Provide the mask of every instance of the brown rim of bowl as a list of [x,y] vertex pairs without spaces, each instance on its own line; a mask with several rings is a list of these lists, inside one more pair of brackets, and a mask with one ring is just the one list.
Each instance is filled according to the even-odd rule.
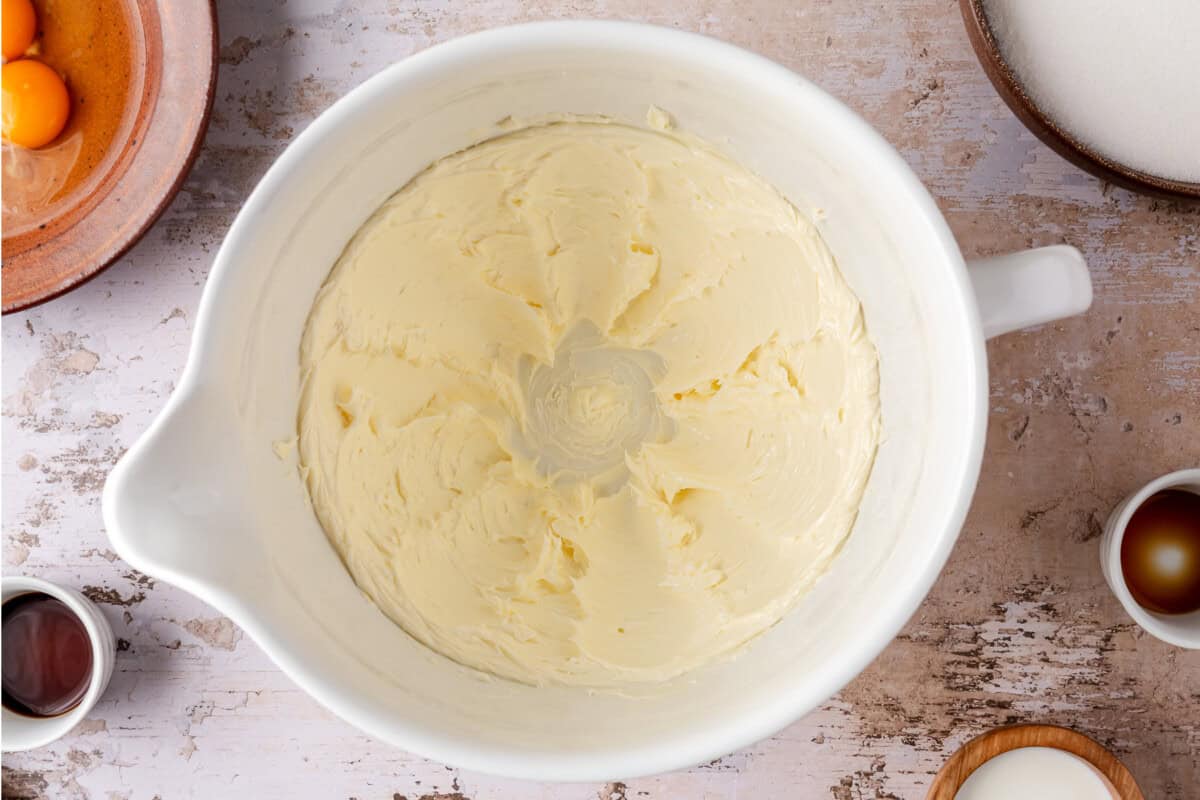
[[[145,88],[156,82],[154,98],[140,98],[139,116],[148,108],[148,120],[135,119],[129,136],[137,138],[116,160],[98,190],[99,197],[88,197],[64,211],[65,221],[50,220],[39,230],[4,240],[3,314],[25,310],[60,296],[94,278],[124,256],[156,222],[179,191],[199,154],[214,103],[219,60],[219,42],[215,0],[203,0],[195,5],[163,6],[155,0],[132,0],[143,26],[149,21],[163,27],[178,17],[187,16],[193,25],[187,32],[192,35],[206,31],[193,27],[198,20],[209,33],[206,51],[207,68],[195,78],[195,83],[203,85],[203,106],[193,118],[195,126],[193,138],[170,153],[169,142],[158,141],[159,155],[173,156],[167,168],[175,170],[170,180],[157,188],[130,177],[146,142],[154,133],[154,115],[162,104],[165,90],[162,59],[168,58],[168,39],[160,28],[158,44],[145,43],[149,49],[159,48],[158,76],[151,76],[150,52],[147,56]],[[76,267],[58,270],[36,287],[19,286],[16,298],[9,293],[10,282],[22,283],[13,276],[37,250],[68,250],[63,256],[71,259],[69,240],[76,225],[85,231],[88,214],[97,207],[127,197],[136,202],[138,194],[153,196],[154,200],[139,206],[131,202],[136,222],[109,240],[96,245],[97,252],[83,257]],[[17,253],[10,254],[9,248],[15,245]]]
[[972,739],[955,752],[936,775],[925,800],[952,800],[969,776],[984,763],[1003,753],[1025,747],[1049,747],[1070,753],[1089,763],[1107,780],[1116,800],[1146,800],[1132,775],[1122,762],[1104,747],[1089,737],[1070,729],[1048,724],[1021,724],[994,729]]
[[1027,93],[1002,55],[987,18],[983,0],[958,0],[970,42],[981,65],[997,92],[1020,121],[1045,144],[1061,156],[1080,168],[1104,180],[1134,191],[1173,199],[1200,200],[1200,184],[1163,178],[1133,169],[1099,154],[1062,129],[1042,111]]

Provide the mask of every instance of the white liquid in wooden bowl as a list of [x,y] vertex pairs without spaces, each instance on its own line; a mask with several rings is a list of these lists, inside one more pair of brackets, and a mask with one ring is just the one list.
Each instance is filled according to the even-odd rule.
[[1005,752],[985,762],[972,772],[955,795],[954,800],[1118,800],[1109,782],[1088,762],[1070,753],[1050,747],[1024,747]]

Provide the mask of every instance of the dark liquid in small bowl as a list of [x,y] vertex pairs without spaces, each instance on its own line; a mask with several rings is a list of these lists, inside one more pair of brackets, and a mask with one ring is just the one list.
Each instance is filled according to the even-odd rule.
[[2,670],[3,706],[11,711],[31,717],[49,717],[66,713],[80,703],[91,684],[93,655],[90,637],[82,621],[65,603],[47,594],[32,592],[14,597],[4,603],[2,611]]
[[1136,602],[1147,610],[1162,614],[1186,614],[1200,609],[1200,494],[1177,489],[1158,492],[1145,501],[1133,514],[1126,528],[1121,549],[1121,561],[1126,585]]

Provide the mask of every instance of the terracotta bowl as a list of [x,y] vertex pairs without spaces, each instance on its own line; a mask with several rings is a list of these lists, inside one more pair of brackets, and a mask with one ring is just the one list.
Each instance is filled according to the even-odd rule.
[[203,0],[161,3],[154,0],[125,0],[135,21],[134,44],[144,77],[132,90],[133,118],[125,136],[112,144],[115,155],[98,168],[106,171],[95,177],[94,189],[62,207],[52,218],[32,229],[3,237],[3,313],[21,310],[57,296],[86,281],[116,261],[150,228],[180,187],[197,154],[208,121],[215,90],[217,59],[217,30],[214,4]]
[[1069,729],[1051,725],[1026,724],[998,728],[976,737],[963,746],[949,759],[936,776],[925,800],[952,800],[969,776],[985,762],[1005,752],[1024,747],[1050,747],[1070,753],[1090,763],[1109,783],[1110,789],[1119,800],[1145,800],[1131,773],[1111,752],[1087,736]]
[[1200,200],[1200,184],[1163,178],[1133,169],[1099,154],[1060,127],[1041,110],[1027,93],[1002,55],[987,18],[983,0],[959,0],[969,39],[984,70],[1000,96],[1020,120],[1044,143],[1060,155],[1082,169],[1102,179],[1134,191],[1177,199]]

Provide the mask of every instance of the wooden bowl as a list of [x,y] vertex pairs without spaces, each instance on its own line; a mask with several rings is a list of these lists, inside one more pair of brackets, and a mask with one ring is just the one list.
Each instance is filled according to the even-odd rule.
[[1120,800],[1144,800],[1144,796],[1127,768],[1109,751],[1089,737],[1069,729],[1051,725],[1025,724],[994,729],[973,739],[962,747],[949,759],[936,776],[925,800],[952,800],[972,772],[988,760],[1005,752],[1024,747],[1049,747],[1070,753],[1088,762],[1106,778]]
[[122,256],[152,225],[179,189],[197,155],[208,120],[215,91],[217,60],[216,10],[211,0],[160,3],[155,0],[127,0],[133,18],[140,22],[141,37],[133,42],[144,64],[143,79],[132,91],[133,121],[125,138],[110,145],[116,152],[92,190],[37,227],[3,238],[3,313],[24,309],[59,295],[93,277]]
[[1002,54],[987,18],[983,0],[959,0],[968,36],[981,65],[1000,96],[1019,119],[1047,146],[1078,167],[1102,179],[1134,191],[1177,199],[1200,200],[1200,184],[1163,178],[1133,169],[1099,154],[1060,127],[1041,110],[1027,93]]

